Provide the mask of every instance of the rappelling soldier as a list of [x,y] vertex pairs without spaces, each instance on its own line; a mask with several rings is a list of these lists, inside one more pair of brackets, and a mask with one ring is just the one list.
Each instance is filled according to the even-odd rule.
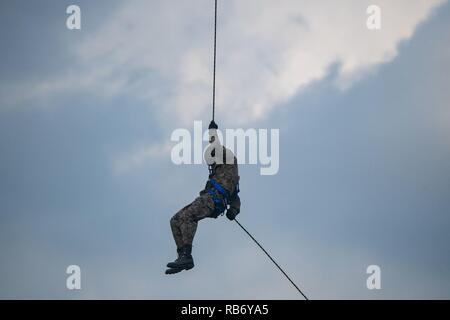
[[208,165],[209,171],[209,178],[204,189],[200,192],[198,197],[190,204],[180,210],[171,218],[170,223],[172,232],[177,248],[178,258],[173,262],[167,264],[166,274],[172,274],[177,273],[183,270],[188,270],[194,268],[194,262],[192,256],[192,245],[198,222],[205,218],[216,218],[226,212],[226,216],[229,220],[233,220],[240,211],[239,184],[238,164],[235,155],[221,144],[217,134],[218,125],[212,120],[209,126],[209,145],[205,153],[205,160]]

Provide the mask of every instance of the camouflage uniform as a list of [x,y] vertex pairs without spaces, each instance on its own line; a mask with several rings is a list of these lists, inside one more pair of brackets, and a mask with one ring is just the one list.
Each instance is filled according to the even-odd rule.
[[[215,204],[212,197],[208,191],[212,189],[218,199],[225,201],[222,195],[214,189],[209,181],[208,181],[205,187],[194,201],[180,210],[171,218],[170,223],[174,239],[178,248],[188,245],[192,245],[198,222],[205,218],[217,218],[220,213],[216,211]],[[209,178],[215,180],[231,194],[235,193],[239,180],[237,159],[229,150],[223,147],[223,151],[224,155],[232,155],[232,161],[226,162],[224,158],[223,164],[218,164],[214,163],[211,167],[211,171]],[[230,208],[239,212],[241,203],[238,195],[235,195],[229,204]]]

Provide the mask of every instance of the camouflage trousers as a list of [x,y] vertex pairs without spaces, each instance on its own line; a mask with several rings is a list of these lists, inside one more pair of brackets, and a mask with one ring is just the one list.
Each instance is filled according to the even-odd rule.
[[179,248],[185,245],[192,245],[193,240],[196,232],[198,221],[208,217],[211,218],[216,218],[217,216],[214,209],[215,208],[214,203],[211,197],[208,193],[205,193],[196,198],[192,203],[184,207],[173,216],[170,221],[172,232],[177,248]]

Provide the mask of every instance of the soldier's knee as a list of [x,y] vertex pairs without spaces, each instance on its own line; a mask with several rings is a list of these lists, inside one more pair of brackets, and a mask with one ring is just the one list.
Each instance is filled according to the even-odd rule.
[[194,216],[192,210],[181,210],[177,215],[176,219],[181,223],[190,223],[195,222]]
[[175,215],[171,217],[170,221],[170,225],[172,226],[176,226],[178,223],[178,214],[175,214]]

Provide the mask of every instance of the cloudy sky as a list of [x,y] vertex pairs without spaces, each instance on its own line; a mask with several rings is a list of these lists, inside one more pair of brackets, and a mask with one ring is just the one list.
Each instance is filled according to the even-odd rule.
[[[5,0],[0,2],[0,253],[0,298],[112,298],[295,299],[302,298],[237,226],[224,218],[201,221],[194,244],[195,269],[169,277],[164,274],[165,264],[176,256],[169,225],[170,216],[194,198],[208,177],[205,165],[174,165],[170,160],[171,132],[178,128],[193,129],[194,120],[209,122],[211,103],[213,0],[51,1],[36,2]],[[217,100],[217,120],[222,128],[263,128],[280,130],[280,170],[276,176],[261,176],[257,165],[240,166],[242,209],[240,219],[312,299],[450,298],[450,106],[450,4],[443,0],[314,1],[286,0],[219,1]],[[66,290],[66,266],[78,264],[82,271],[82,291]],[[66,29],[66,7],[72,3],[81,6],[82,30]],[[366,267],[373,264],[381,266],[382,290],[366,289]],[[373,3],[381,7],[381,30],[368,30],[366,8]]]

